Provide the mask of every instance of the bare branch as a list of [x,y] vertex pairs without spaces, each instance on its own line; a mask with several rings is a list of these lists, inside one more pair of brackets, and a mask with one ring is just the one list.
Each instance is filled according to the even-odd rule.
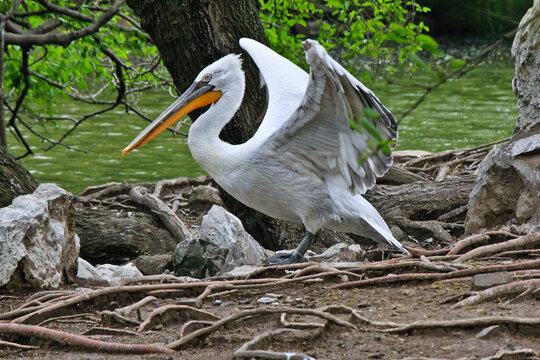
[[119,8],[126,0],[117,0],[108,10],[108,11],[99,16],[92,24],[79,30],[67,33],[62,33],[32,34],[28,33],[24,34],[5,34],[5,40],[6,44],[11,44],[25,46],[40,45],[55,44],[63,46],[68,46],[73,41],[78,39],[95,33],[113,17],[117,12]]
[[65,15],[75,19],[87,22],[93,22],[94,18],[72,9],[54,4],[44,0],[37,0],[40,4],[48,10],[54,13]]

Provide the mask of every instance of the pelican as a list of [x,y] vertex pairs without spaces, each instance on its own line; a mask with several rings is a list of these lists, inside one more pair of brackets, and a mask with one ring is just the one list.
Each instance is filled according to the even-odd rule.
[[221,140],[219,134],[241,105],[245,88],[245,78],[240,55],[230,54],[203,69],[189,88],[123,150],[124,154],[148,142],[191,111],[204,106],[211,105],[189,128],[188,145],[194,158],[222,188],[242,203],[269,216],[287,221],[303,223],[307,232],[298,247],[288,254],[275,255],[265,261],[265,265],[278,265],[305,261],[304,255],[323,228],[364,236],[381,243],[386,243],[407,254],[407,250],[395,239],[384,220],[373,206],[360,195],[374,186],[376,177],[382,176],[392,163],[392,156],[382,151],[373,151],[373,132],[352,130],[350,124],[363,115],[366,107],[380,114],[369,119],[383,140],[397,141],[397,123],[393,115],[372,92],[334,60],[319,43],[313,40],[304,40],[302,44],[310,70],[309,74],[291,62],[265,46],[251,39],[244,38],[239,41],[240,45],[253,59],[260,71],[261,83],[267,86],[267,109],[261,124],[253,137],[243,144],[233,145]]

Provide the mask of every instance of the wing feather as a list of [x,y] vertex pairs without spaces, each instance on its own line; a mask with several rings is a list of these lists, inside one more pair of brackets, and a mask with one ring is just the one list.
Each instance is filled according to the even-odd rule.
[[392,162],[392,156],[380,151],[372,152],[372,143],[377,141],[368,131],[360,132],[352,130],[348,122],[363,115],[364,108],[370,108],[378,112],[380,116],[371,120],[383,140],[397,140],[397,122],[392,114],[373,93],[327,54],[323,47],[313,40],[307,40],[303,43],[306,54],[306,59],[310,67],[310,73],[304,97],[294,112],[265,142],[264,146],[280,154],[283,161],[296,170],[316,174],[322,179],[346,185],[352,193],[362,194],[374,185],[376,177],[381,176],[387,171]]

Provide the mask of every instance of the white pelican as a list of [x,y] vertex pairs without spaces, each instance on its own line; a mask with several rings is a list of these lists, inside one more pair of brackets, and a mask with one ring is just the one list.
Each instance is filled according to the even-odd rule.
[[310,75],[267,47],[251,39],[242,38],[239,45],[253,58],[260,71],[261,79],[267,87],[268,105],[263,121],[254,136],[243,144],[231,145],[218,138],[222,129],[231,119],[241,104],[245,88],[245,79],[239,55],[229,54],[203,69],[189,88],[123,150],[123,155],[149,141],[191,111],[206,105],[212,105],[189,128],[188,145],[194,158],[220,186],[242,203],[271,217],[305,224],[306,235],[298,247],[288,255],[277,255],[266,260],[266,264],[284,264],[303,261],[303,256],[323,227],[367,237],[379,242],[389,244],[407,254],[407,250],[394,238],[387,225],[375,208],[360,195],[375,185],[375,177],[383,175],[391,164],[392,156],[380,151],[374,153],[370,144],[374,139],[369,131],[359,132],[351,129],[349,122],[363,115],[363,108],[370,108],[378,112],[380,116],[371,120],[383,140],[397,140],[397,124],[395,119],[372,92],[328,55],[324,48],[316,41],[307,40],[302,43],[310,70]]

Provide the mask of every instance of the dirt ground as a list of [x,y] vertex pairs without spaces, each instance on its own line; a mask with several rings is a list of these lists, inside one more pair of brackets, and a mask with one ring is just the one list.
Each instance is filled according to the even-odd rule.
[[[521,318],[540,318],[540,304],[535,297],[525,297],[509,303],[503,298],[453,310],[453,302],[441,304],[444,300],[471,290],[469,282],[410,282],[403,284],[385,284],[348,289],[330,289],[341,281],[339,277],[328,278],[229,292],[217,291],[202,301],[202,309],[222,317],[248,309],[283,307],[305,309],[315,309],[330,305],[347,305],[369,320],[408,324],[416,321],[435,320],[453,320],[493,316],[509,316]],[[279,352],[301,352],[317,359],[477,359],[485,358],[526,359],[540,358],[540,326],[502,325],[481,339],[477,336],[487,325],[468,328],[441,328],[399,333],[380,332],[381,328],[353,319],[349,313],[335,315],[354,324],[354,329],[332,323],[302,330],[295,334],[280,336],[260,345],[257,349]],[[246,342],[267,331],[283,327],[279,313],[248,318],[231,323],[171,355],[111,355],[64,346],[44,340],[2,335],[0,339],[25,344],[38,345],[39,349],[21,350],[0,346],[0,356],[5,359],[232,359],[234,352]],[[112,294],[104,298],[62,310],[57,316],[77,313],[90,315],[71,319],[59,319],[42,325],[50,328],[80,334],[96,325],[137,332],[137,325],[104,324],[100,311],[130,304],[143,298],[140,293]],[[164,345],[177,340],[186,318],[162,317],[160,322],[139,334],[93,335],[88,337],[102,341]],[[174,304],[199,296],[203,288],[158,297],[143,307],[138,315],[143,319],[153,310],[163,305]],[[25,302],[32,293],[3,291],[0,295],[0,311],[4,313],[15,309]],[[325,324],[325,320],[311,316],[288,314],[287,321],[298,326],[303,322]],[[277,298],[273,304],[261,304],[256,301],[265,297]],[[518,355],[514,352],[520,349],[533,349],[537,354]],[[502,350],[515,353],[504,357],[493,357]]]

